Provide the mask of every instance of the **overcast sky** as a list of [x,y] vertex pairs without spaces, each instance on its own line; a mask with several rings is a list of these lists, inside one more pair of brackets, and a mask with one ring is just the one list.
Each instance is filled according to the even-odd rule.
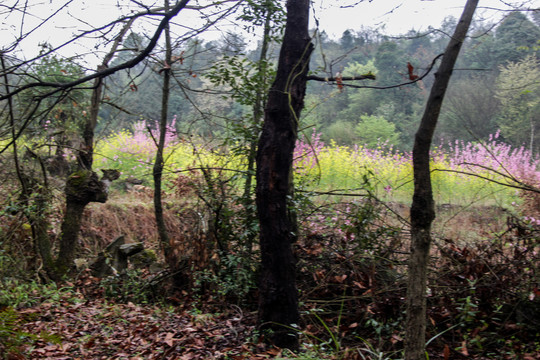
[[[448,15],[459,17],[466,0],[365,0],[358,4],[359,0],[314,0],[312,19],[318,19],[321,28],[330,36],[338,39],[346,29],[357,30],[367,27],[377,28],[388,35],[400,35],[412,29],[422,31],[431,26],[437,28]],[[130,4],[129,0],[31,0],[29,12],[35,16],[27,16],[21,21],[20,13],[10,13],[8,17],[5,6],[13,5],[18,0],[0,0],[0,20],[2,24],[0,28],[3,34],[0,45],[2,49],[19,34],[20,24],[24,23],[25,31],[31,29],[39,20],[48,17],[62,5],[69,2],[69,6],[54,16],[47,26],[36,31],[25,40],[26,52],[38,53],[37,43],[46,41],[54,45],[67,40],[75,32],[94,26],[102,25],[117,18],[121,12],[117,6],[121,3]],[[480,8],[477,12],[477,16],[493,22],[501,18],[501,13],[485,8],[504,8],[503,0],[480,0]],[[182,11],[175,21],[181,24],[187,24],[199,17],[196,11]],[[540,0],[527,1],[531,6],[540,7]],[[220,31],[209,32],[206,36],[217,38]],[[225,25],[221,25],[219,31],[232,29]],[[124,6],[121,11],[126,15],[128,7]],[[163,2],[159,0],[151,6],[158,6]],[[132,9],[141,9],[131,2]],[[87,47],[87,51],[92,51],[92,47]],[[12,33],[11,37],[5,36]]]
[[[447,16],[453,16],[459,18],[467,0],[378,0],[364,1],[351,8],[340,8],[335,4],[344,3],[353,4],[355,0],[318,0],[313,8],[315,16],[319,18],[321,28],[326,30],[329,35],[339,37],[346,29],[358,29],[363,26],[378,28],[388,35],[401,35],[412,29],[420,31],[426,30],[430,26],[437,28]],[[498,21],[504,12],[497,11],[493,9],[509,9],[502,0],[480,0],[478,9],[475,17],[490,21]],[[540,7],[540,0],[528,2],[535,7]]]

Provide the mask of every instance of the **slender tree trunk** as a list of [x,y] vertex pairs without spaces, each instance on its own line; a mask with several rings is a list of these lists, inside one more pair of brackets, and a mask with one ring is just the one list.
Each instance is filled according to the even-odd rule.
[[[51,277],[55,277],[54,262],[51,249],[51,244],[48,232],[50,224],[46,214],[50,204],[50,192],[47,179],[47,174],[42,162],[38,157],[42,170],[43,178],[42,184],[36,179],[30,177],[24,173],[20,165],[18,154],[18,149],[16,137],[14,107],[11,96],[8,100],[8,110],[9,122],[13,139],[13,157],[15,168],[21,187],[21,198],[24,206],[29,207],[32,197],[35,210],[29,211],[27,216],[32,232],[32,236],[35,248],[41,258],[45,272]],[[10,92],[9,78],[6,71],[6,66],[4,56],[0,52],[0,62],[4,75],[4,86],[7,94]],[[37,155],[28,150],[33,155],[37,158]]]
[[446,49],[439,68],[435,76],[435,81],[431,90],[422,120],[416,135],[413,150],[414,191],[411,209],[411,255],[409,265],[407,299],[407,317],[405,347],[405,359],[410,360],[416,360],[425,359],[426,301],[427,272],[431,240],[430,230],[435,214],[430,173],[430,148],[445,94],[455,63],[468,30],[479,0],[468,0],[455,31]]
[[[261,51],[259,58],[258,68],[259,82],[261,89],[257,94],[253,108],[253,119],[254,129],[258,130],[253,136],[250,142],[250,146],[248,156],[248,163],[246,171],[246,179],[242,199],[244,207],[245,227],[247,229],[251,228],[253,223],[256,219],[256,214],[253,210],[254,203],[252,198],[253,192],[252,185],[255,172],[255,168],[257,149],[257,141],[259,137],[259,128],[262,118],[265,104],[264,93],[266,91],[267,77],[267,56],[270,39],[271,25],[272,12],[268,7],[265,21]],[[253,243],[256,237],[256,231],[248,233],[245,245],[248,256],[252,256],[253,247]]]
[[[97,123],[103,89],[103,79],[99,78],[95,78],[93,86],[93,89],[91,97],[91,103],[89,111],[89,115],[84,124],[83,137],[84,144],[77,158],[79,163],[80,168],[91,170],[93,162],[93,153],[95,129]],[[106,68],[106,64],[102,64],[97,67],[97,71],[101,71]]]
[[49,213],[51,198],[50,191],[47,185],[42,186],[44,187],[38,187],[37,191],[35,195],[36,215],[31,219],[32,229],[32,233],[35,240],[37,251],[41,258],[43,263],[43,267],[46,273],[49,277],[54,279],[57,274],[56,273],[54,265],[54,259],[52,253],[52,247],[49,235],[50,222],[48,217]]
[[533,153],[534,145],[535,129],[535,125],[533,119],[533,115],[531,114],[529,115],[530,127],[530,150],[529,148],[531,156]]
[[[13,158],[15,165],[15,169],[20,183],[24,194],[28,193],[26,183],[24,179],[22,174],[18,156],[18,145],[16,139],[15,118],[14,111],[13,100],[10,96],[8,99],[8,106],[9,122],[13,139],[14,139],[12,146],[13,146]],[[4,54],[0,52],[0,62],[4,75],[4,86],[7,95],[10,91],[10,86],[8,74],[6,71],[6,66],[5,61]]]
[[48,182],[47,174],[44,163],[40,157],[27,148],[28,153],[38,161],[41,169],[42,179],[32,177],[27,174],[21,174],[24,180],[23,193],[24,202],[29,206],[33,206],[34,210],[28,213],[27,217],[32,227],[32,236],[34,240],[35,247],[37,252],[41,258],[44,270],[49,278],[54,279],[58,278],[52,253],[52,245],[49,236],[50,221],[49,220],[51,200],[51,194]]
[[[175,268],[178,266],[176,259],[171,258],[172,254],[170,247],[169,238],[164,219],[162,201],[162,177],[164,166],[164,160],[163,156],[166,137],[169,105],[171,69],[170,68],[172,54],[170,32],[168,24],[164,29],[165,37],[165,62],[163,70],[162,98],[160,122],[159,125],[159,138],[157,148],[156,156],[153,169],[154,187],[154,209],[156,220],[158,234],[163,253],[170,267]],[[169,11],[169,1],[165,0],[165,11]]]
[[297,138],[298,120],[303,104],[306,87],[306,76],[313,47],[308,32],[309,0],[288,0],[287,5],[287,21],[275,79],[268,96],[262,133],[258,145],[256,179],[256,200],[260,225],[261,271],[258,321],[262,330],[271,330],[268,337],[276,346],[294,349],[298,347],[297,334],[290,327],[299,323],[298,297],[296,285],[296,261],[292,249],[292,243],[295,236],[288,210],[289,181],[291,176],[294,146]]

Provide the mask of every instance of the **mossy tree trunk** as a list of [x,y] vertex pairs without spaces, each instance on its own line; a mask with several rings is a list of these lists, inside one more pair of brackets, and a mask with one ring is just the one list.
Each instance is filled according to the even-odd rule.
[[52,253],[52,246],[49,235],[50,223],[48,216],[50,213],[51,195],[47,179],[47,175],[41,159],[37,158],[42,168],[43,179],[36,178],[27,174],[21,174],[24,185],[22,186],[21,201],[27,208],[33,207],[33,211],[27,211],[26,216],[31,227],[34,244],[37,253],[40,256],[46,275],[51,278],[55,277],[54,259]]
[[[28,202],[32,201],[36,211],[29,212],[28,218],[32,227],[32,234],[37,252],[41,258],[43,265],[45,271],[49,277],[53,277],[55,273],[54,268],[54,259],[52,253],[52,244],[49,236],[50,222],[48,216],[50,212],[51,196],[49,187],[47,181],[42,185],[38,182],[32,179],[33,186],[30,186],[30,192],[25,195],[26,199]],[[44,177],[46,178],[46,174],[43,170]]]
[[85,207],[91,202],[106,202],[108,194],[105,182],[99,180],[97,174],[91,170],[80,169],[69,176],[66,185],[65,193],[66,195],[66,209],[61,227],[61,232],[59,246],[59,253],[56,262],[56,269],[59,275],[66,274],[72,267],[77,248],[77,240]]

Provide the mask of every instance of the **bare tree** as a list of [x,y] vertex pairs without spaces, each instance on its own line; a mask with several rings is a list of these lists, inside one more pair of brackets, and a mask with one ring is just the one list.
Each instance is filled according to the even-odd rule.
[[431,240],[431,225],[435,217],[435,212],[431,181],[430,165],[430,151],[432,140],[444,98],[454,66],[478,4],[478,0],[468,0],[461,17],[446,49],[439,68],[435,75],[435,81],[431,90],[419,128],[416,134],[413,150],[414,190],[413,200],[411,208],[411,256],[409,262],[407,297],[407,315],[405,349],[405,359],[410,360],[417,360],[424,359],[426,319],[426,295],[427,271]]
[[[164,250],[168,249],[168,236],[163,217],[162,201],[161,196],[162,186],[161,188],[162,175],[164,164],[163,154],[165,145],[169,105],[171,72],[172,52],[170,29],[168,24],[165,29],[165,51],[164,66],[162,70],[163,74],[162,95],[161,114],[159,126],[159,139],[157,145],[157,151],[153,170],[154,184],[154,206],[159,236]],[[165,0],[165,9],[169,10],[169,1]]]

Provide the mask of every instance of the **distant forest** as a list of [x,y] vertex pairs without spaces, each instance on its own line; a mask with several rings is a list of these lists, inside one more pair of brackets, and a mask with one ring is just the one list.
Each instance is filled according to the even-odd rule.
[[[326,34],[313,31],[317,49],[312,57],[310,72],[319,77],[347,77],[374,74],[377,80],[345,81],[341,84],[310,80],[300,127],[309,136],[315,129],[326,143],[332,140],[341,145],[355,144],[373,146],[387,143],[400,150],[410,150],[414,136],[437,65],[431,68],[435,58],[442,53],[457,20],[448,17],[438,29],[423,34],[412,30],[400,37],[387,37],[367,28],[346,30],[339,39],[331,39]],[[479,141],[499,132],[500,139],[514,146],[523,146],[537,154],[540,149],[540,14],[536,12],[528,16],[515,11],[496,24],[476,21],[459,58],[444,105],[436,136],[444,141]],[[251,117],[251,108],[241,87],[250,88],[249,75],[254,71],[261,49],[249,49],[241,35],[229,32],[217,41],[190,40],[174,50],[175,80],[170,99],[170,118],[176,117],[175,125],[179,133],[188,136],[198,134],[208,139],[229,136],[228,131]],[[161,65],[151,58],[128,71],[115,74],[107,80],[106,105],[101,107],[98,130],[101,137],[123,129],[130,129],[142,119],[151,121],[159,119],[161,95]],[[135,52],[144,46],[146,39],[143,35],[131,34],[123,45]],[[271,43],[268,64],[271,69],[277,61],[279,44]],[[131,55],[126,53],[114,60],[120,63]],[[429,70],[429,74],[420,81],[410,83],[411,79],[423,76]]]

